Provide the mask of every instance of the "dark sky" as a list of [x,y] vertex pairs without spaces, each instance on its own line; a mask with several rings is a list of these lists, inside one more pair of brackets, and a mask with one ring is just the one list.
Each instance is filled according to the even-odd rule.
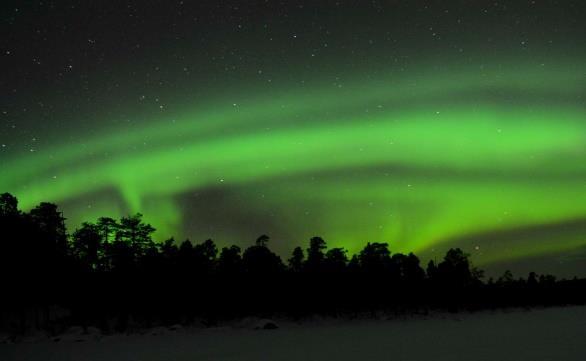
[[392,67],[411,69],[423,62],[422,57],[437,56],[437,67],[446,58],[473,63],[483,58],[556,55],[563,51],[570,54],[584,51],[584,4],[579,1],[517,1],[511,2],[475,1],[473,6],[467,1],[319,1],[319,5],[305,1],[53,1],[2,1],[2,55],[1,106],[4,123],[18,123],[17,129],[3,123],[2,139],[25,139],[39,131],[68,131],[71,126],[94,128],[93,117],[116,118],[152,111],[147,105],[128,103],[129,94],[145,93],[180,105],[195,99],[203,102],[226,91],[226,85],[240,87],[242,83],[270,90],[273,85],[264,84],[270,77],[283,82],[328,77],[359,72],[367,77],[374,77]]

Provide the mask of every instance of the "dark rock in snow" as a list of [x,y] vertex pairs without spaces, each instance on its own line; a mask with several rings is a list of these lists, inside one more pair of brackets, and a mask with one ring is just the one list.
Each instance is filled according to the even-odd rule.
[[273,322],[268,322],[264,324],[263,329],[268,330],[278,329],[279,327]]

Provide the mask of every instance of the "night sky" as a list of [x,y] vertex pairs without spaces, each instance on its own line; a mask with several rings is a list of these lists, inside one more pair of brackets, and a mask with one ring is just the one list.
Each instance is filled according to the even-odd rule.
[[586,6],[583,1],[150,1],[3,1],[1,5],[0,52],[0,192],[9,191],[19,198],[21,208],[27,210],[44,200],[60,204],[72,230],[82,221],[108,215],[116,217],[140,211],[157,230],[156,239],[213,239],[219,244],[250,245],[262,232],[271,236],[270,247],[286,257],[294,246],[306,244],[310,236],[320,235],[332,246],[342,246],[354,253],[367,242],[389,242],[392,252],[416,252],[423,259],[440,258],[448,247],[460,247],[473,255],[472,262],[497,274],[510,267],[515,273],[533,270],[567,276],[586,276]]

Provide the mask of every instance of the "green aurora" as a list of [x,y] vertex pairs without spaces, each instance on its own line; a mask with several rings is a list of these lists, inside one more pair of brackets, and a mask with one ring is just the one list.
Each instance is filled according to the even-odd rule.
[[[446,72],[425,72],[383,76],[375,81],[360,79],[337,87],[319,84],[299,90],[285,87],[271,94],[244,88],[237,97],[219,97],[204,107],[184,111],[176,117],[163,112],[139,129],[104,128],[90,136],[48,147],[42,152],[10,157],[3,167],[0,189],[17,194],[22,208],[29,209],[42,200],[64,204],[72,225],[103,215],[118,216],[140,210],[157,229],[157,239],[165,239],[172,235],[197,239],[212,237],[221,243],[249,244],[255,233],[268,233],[275,238],[274,247],[284,253],[311,235],[320,234],[333,246],[342,246],[353,252],[367,241],[389,241],[392,251],[414,251],[431,256],[436,249],[458,245],[475,252],[475,263],[482,265],[585,248],[586,234],[566,226],[569,221],[582,225],[586,217],[586,113],[584,98],[586,82],[581,62],[559,61],[545,65],[516,60],[506,66],[479,68],[462,67]],[[512,236],[532,227],[551,227],[556,240]],[[181,199],[194,197],[189,205]]]

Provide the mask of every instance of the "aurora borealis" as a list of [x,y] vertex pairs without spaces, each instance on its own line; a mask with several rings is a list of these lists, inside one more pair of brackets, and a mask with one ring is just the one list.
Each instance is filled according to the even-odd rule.
[[[146,10],[105,4],[104,9],[84,8],[61,14],[63,24],[72,23],[62,44],[49,9],[31,7],[6,17],[12,36],[2,44],[2,55],[13,68],[3,79],[0,189],[17,195],[24,210],[44,200],[61,204],[71,225],[103,215],[119,216],[139,211],[158,229],[157,238],[215,239],[219,244],[248,244],[260,233],[272,236],[271,247],[284,254],[317,233],[334,246],[343,246],[353,253],[366,242],[389,242],[393,251],[414,251],[429,258],[451,246],[466,248],[478,265],[520,264],[534,259],[552,271],[584,274],[586,241],[586,51],[579,9],[569,2],[566,8],[548,2],[509,8],[487,2],[484,7],[388,3],[374,8],[287,6],[221,9],[179,2]],[[99,15],[110,10],[117,14],[110,21]],[[49,44],[35,37],[40,28]],[[129,12],[133,14],[127,29],[123,24]],[[81,34],[70,35],[76,26]]]

